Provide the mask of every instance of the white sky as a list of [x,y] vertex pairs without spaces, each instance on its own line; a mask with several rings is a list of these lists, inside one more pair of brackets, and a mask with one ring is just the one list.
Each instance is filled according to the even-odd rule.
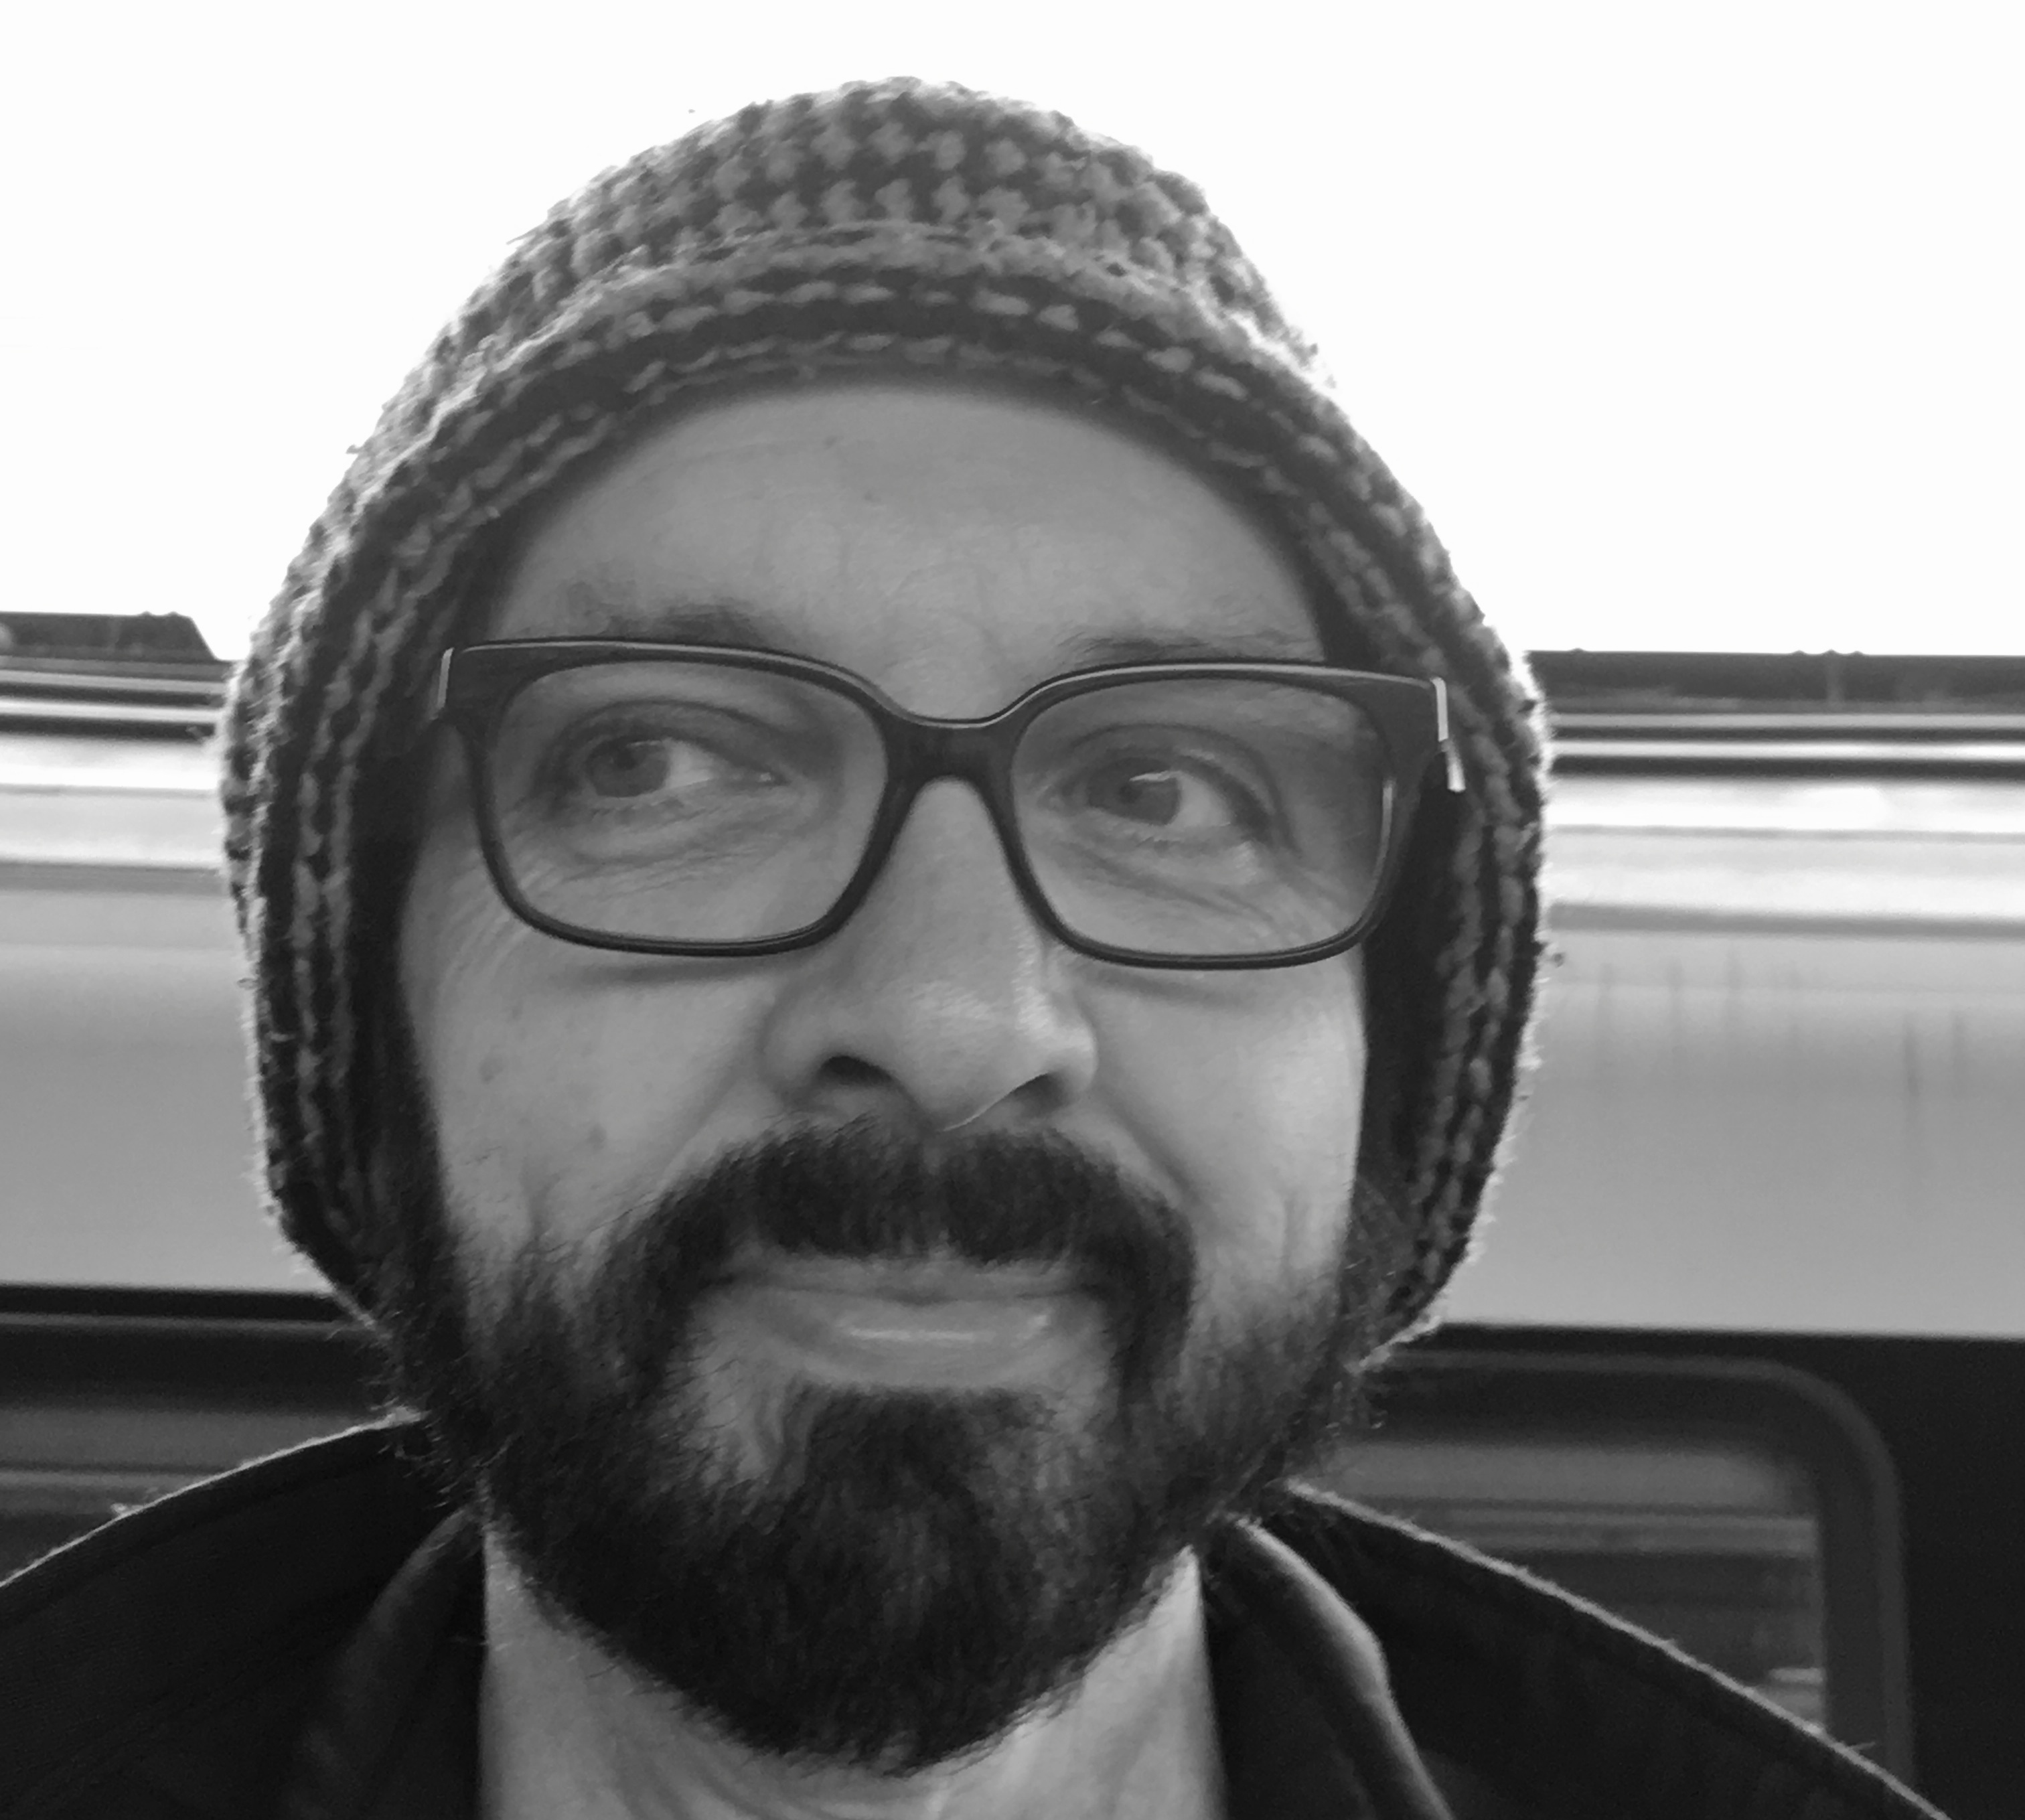
[[1487,611],[1523,645],[2025,652],[2019,523],[2025,487],[2025,6],[1964,2],[1352,0],[1324,6],[717,6],[325,0],[91,5],[19,6],[0,34],[0,145],[9,186],[6,605],[53,611],[184,610],[233,653],[356,442],[442,319],[549,203],[602,167],[750,98],[903,71],[1026,95],[1147,149],[1202,182],[1329,356],[1353,418],[1424,502]]

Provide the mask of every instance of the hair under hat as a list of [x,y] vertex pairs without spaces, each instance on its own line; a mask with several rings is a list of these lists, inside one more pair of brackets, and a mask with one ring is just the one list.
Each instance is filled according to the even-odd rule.
[[1398,900],[1367,951],[1367,980],[1390,1031],[1380,1145],[1411,1237],[1384,1323],[1395,1335],[1420,1321],[1465,1251],[1514,1100],[1537,970],[1542,750],[1529,679],[1482,620],[1419,511],[1347,422],[1307,344],[1194,186],[1057,115],[955,88],[897,79],[754,105],[608,171],[551,213],[467,303],[394,398],[313,528],[236,678],[225,722],[226,866],[252,976],[251,1031],[268,1189],[285,1231],[348,1297],[369,1303],[374,1234],[369,1024],[391,970],[373,954],[407,858],[382,835],[389,784],[418,698],[501,526],[645,417],[707,384],[858,367],[1005,376],[1122,411],[1254,503],[1316,578],[1321,612],[1380,669],[1445,679],[1465,790],[1425,814]]

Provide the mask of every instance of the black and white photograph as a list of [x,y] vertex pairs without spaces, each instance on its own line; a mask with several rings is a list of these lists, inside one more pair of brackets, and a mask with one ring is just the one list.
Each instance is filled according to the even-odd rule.
[[0,605],[0,1815],[27,1820],[2019,1820],[2025,1745],[2025,14],[2000,4],[1652,3],[813,6],[116,4],[6,21],[8,376]]

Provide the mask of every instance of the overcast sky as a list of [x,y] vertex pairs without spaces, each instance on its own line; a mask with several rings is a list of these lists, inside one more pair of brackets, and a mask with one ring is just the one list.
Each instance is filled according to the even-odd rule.
[[442,319],[547,205],[602,167],[748,99],[865,75],[914,72],[1023,94],[1147,149],[1202,182],[1330,359],[1350,414],[1428,508],[1487,612],[1523,645],[2025,652],[2019,528],[2025,476],[2025,5],[2005,4],[1441,3],[1134,6],[521,5],[156,2],[17,8],[0,35],[0,141],[9,186],[7,605],[52,610],[182,609],[235,653],[355,443]]

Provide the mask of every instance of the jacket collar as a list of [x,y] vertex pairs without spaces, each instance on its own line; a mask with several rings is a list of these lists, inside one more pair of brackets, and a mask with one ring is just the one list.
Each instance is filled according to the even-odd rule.
[[[1541,1583],[1406,1525],[1313,1493],[1294,1492],[1259,1529],[1234,1528],[1209,1552],[1213,1667],[1234,1814],[1388,1819],[1417,1811],[1383,1803],[1414,1796],[1406,1748],[1418,1755],[1461,1820],[1939,1820],[1939,1813],[1852,1752],[1755,1700],[1674,1650]],[[346,1701],[348,1663],[391,1663],[389,1637],[437,1639],[436,1650],[396,1652],[417,1666],[407,1704],[416,1712],[475,1712],[477,1652],[476,1571],[472,1542],[429,1492],[413,1430],[399,1425],[356,1431],[245,1467],[115,1521],[0,1586],[0,1811],[17,1820],[171,1811],[204,1820],[281,1811],[283,1785],[299,1790],[300,1820],[362,1820],[374,1810],[331,1807],[329,1768],[397,1702]],[[441,1760],[469,1805],[469,1765],[453,1755]]]

